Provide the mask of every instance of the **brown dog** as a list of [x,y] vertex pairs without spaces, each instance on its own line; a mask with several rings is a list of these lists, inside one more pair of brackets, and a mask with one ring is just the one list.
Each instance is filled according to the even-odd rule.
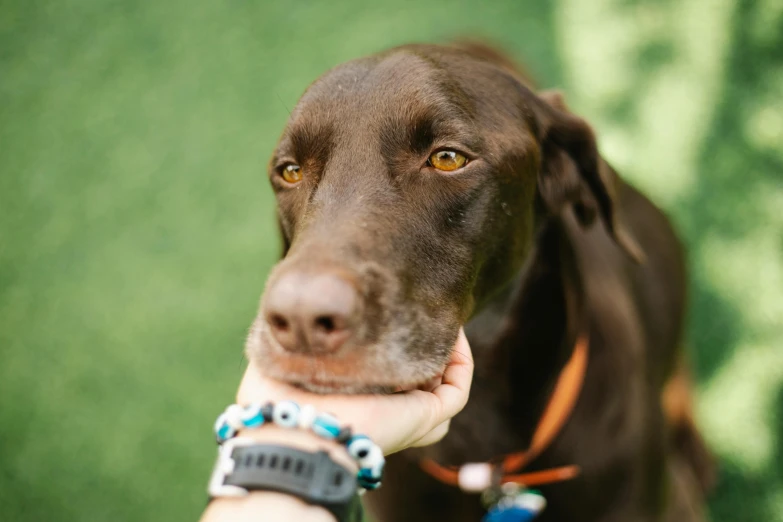
[[465,410],[453,420],[449,435],[435,446],[390,457],[384,489],[367,496],[376,521],[478,521],[483,513],[478,497],[441,483],[421,471],[418,459],[425,456],[447,465],[486,461],[527,447],[559,375],[581,336],[589,341],[589,359],[581,393],[568,421],[550,445],[531,463],[530,470],[576,463],[582,470],[576,479],[542,487],[549,504],[539,520],[578,521],[700,521],[703,486],[709,476],[706,455],[686,407],[688,387],[683,377],[667,396],[668,419],[660,396],[678,361],[685,298],[685,271],[682,250],[665,216],[647,199],[625,183],[599,155],[591,127],[568,111],[557,94],[533,94],[509,60],[481,45],[446,47],[420,45],[403,47],[337,67],[315,82],[300,99],[269,166],[286,253],[272,273],[248,342],[248,353],[270,375],[318,392],[380,392],[419,385],[442,371],[461,324],[465,324],[477,363],[472,395]]

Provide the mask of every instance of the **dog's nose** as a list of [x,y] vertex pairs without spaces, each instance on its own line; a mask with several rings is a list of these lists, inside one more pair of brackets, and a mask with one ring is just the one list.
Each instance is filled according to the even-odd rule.
[[267,291],[264,312],[272,334],[282,347],[291,352],[318,354],[334,353],[351,337],[357,312],[358,297],[356,287],[345,277],[331,273],[321,273],[311,274],[299,272],[288,272],[279,277]]

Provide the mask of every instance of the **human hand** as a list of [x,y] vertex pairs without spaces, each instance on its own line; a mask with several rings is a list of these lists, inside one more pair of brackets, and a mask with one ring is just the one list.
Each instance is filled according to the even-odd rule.
[[386,395],[321,395],[310,393],[264,376],[256,365],[251,362],[246,371],[238,391],[237,402],[241,404],[271,401],[292,400],[301,404],[312,404],[317,410],[330,412],[336,416],[342,424],[351,426],[354,432],[367,435],[379,446],[386,455],[411,447],[433,444],[443,438],[448,431],[451,418],[463,409],[468,399],[474,366],[471,350],[463,330],[461,328],[450,359],[439,382],[431,383],[430,387]]

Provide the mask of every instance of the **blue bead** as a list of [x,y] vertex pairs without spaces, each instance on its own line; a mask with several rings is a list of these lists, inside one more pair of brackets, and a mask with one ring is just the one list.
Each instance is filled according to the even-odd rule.
[[332,439],[336,438],[340,433],[340,426],[338,421],[330,415],[324,413],[317,415],[313,422],[311,429],[317,435],[323,438]]
[[361,487],[367,490],[373,490],[378,488],[382,485],[380,480],[365,480],[357,478],[357,484]]
[[385,465],[385,461],[383,461],[371,467],[360,468],[359,475],[365,477],[379,480],[383,477],[383,473]]
[[537,516],[538,512],[515,506],[509,507],[494,507],[482,518],[482,522],[530,522]]
[[242,417],[242,422],[245,427],[249,428],[253,428],[261,426],[265,422],[263,414],[261,412],[261,405],[252,405],[245,408]]
[[233,437],[236,433],[227,423],[223,423],[220,427],[216,432],[217,437],[220,441],[224,441],[228,439]]
[[361,481],[372,482],[379,482],[383,478],[372,471],[374,470],[367,468],[363,468],[358,471],[357,475],[357,479]]
[[260,426],[264,423],[264,418],[260,413],[248,419],[243,419],[243,423],[246,427],[250,428],[254,428]]
[[357,474],[357,482],[359,486],[367,490],[373,490],[379,488],[381,484],[382,477],[376,474],[375,470],[368,468],[361,468]]
[[359,485],[365,489],[378,489],[381,485],[381,477],[376,476],[371,469],[367,468],[362,468],[356,475],[356,481]]

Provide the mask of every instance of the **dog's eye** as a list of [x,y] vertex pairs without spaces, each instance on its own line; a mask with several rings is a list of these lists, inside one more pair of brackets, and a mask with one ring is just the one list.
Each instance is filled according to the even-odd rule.
[[428,161],[431,166],[442,171],[453,171],[463,167],[467,162],[467,158],[463,155],[455,151],[449,150],[442,150],[432,154]]
[[289,164],[282,169],[281,175],[286,182],[293,184],[297,183],[302,180],[302,175],[301,168],[297,165],[293,164]]

